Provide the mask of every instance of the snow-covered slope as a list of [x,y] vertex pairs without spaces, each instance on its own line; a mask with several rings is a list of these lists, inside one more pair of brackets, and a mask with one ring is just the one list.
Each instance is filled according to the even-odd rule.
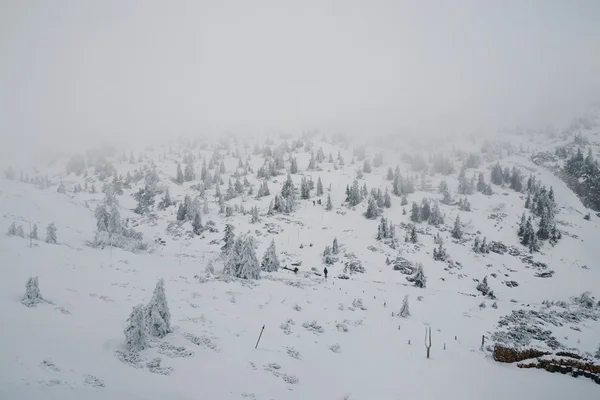
[[[297,189],[303,176],[322,179],[325,195],[298,201],[295,213],[267,215],[268,204],[281,189],[285,174],[268,179],[271,195],[258,199],[246,192],[226,203],[259,208],[260,222],[251,225],[249,213],[220,214],[214,187],[205,191],[201,202],[208,201],[209,214],[202,214],[203,222],[213,220],[218,231],[193,235],[190,222],[176,223],[177,205],[138,216],[133,195],[143,184],[143,179],[118,197],[120,214],[151,244],[149,252],[131,253],[118,248],[90,248],[96,229],[95,207],[105,199],[93,167],[87,168],[87,180],[98,192],[72,193],[76,184],[84,185],[84,177],[63,173],[67,158],[50,167],[38,166],[42,175],[49,170],[51,186],[44,188],[14,180],[0,179],[0,226],[22,225],[28,235],[29,223],[38,225],[41,240],[33,241],[15,236],[0,235],[0,306],[4,320],[0,335],[0,398],[113,399],[308,399],[487,398],[596,398],[599,386],[589,381],[494,362],[488,349],[500,319],[515,310],[541,310],[543,300],[567,300],[584,292],[600,297],[598,267],[600,227],[598,218],[584,220],[585,206],[551,171],[530,161],[531,152],[517,151],[489,157],[476,169],[467,169],[467,177],[481,170],[489,183],[491,166],[498,160],[503,167],[515,166],[553,190],[558,208],[557,225],[564,235],[554,247],[545,242],[532,260],[547,265],[543,268],[522,260],[530,253],[518,242],[517,229],[527,195],[492,184],[494,194],[456,195],[460,153],[448,151],[456,170],[452,175],[425,174],[423,183],[399,152],[384,150],[384,163],[359,179],[360,186],[392,190],[386,170],[399,164],[404,177],[415,176],[416,191],[408,195],[408,205],[400,206],[401,198],[392,195],[392,207],[383,209],[383,216],[396,225],[396,249],[376,239],[379,219],[365,219],[366,199],[352,209],[344,204],[346,184],[351,186],[363,162],[351,163],[353,144],[348,147],[313,137],[314,151],[322,147],[325,155],[342,156],[346,165],[320,162],[317,170],[307,171],[310,155],[303,146],[292,151],[301,172],[291,175]],[[223,276],[220,251],[225,223],[234,225],[236,234],[248,232],[255,238],[259,259],[273,238],[283,266],[301,261],[297,275],[287,270],[263,274],[261,280],[247,281]],[[155,283],[163,276],[174,331],[134,357],[123,354],[125,322],[134,305],[149,302]],[[198,179],[178,185],[172,180],[188,146],[137,151],[145,157],[141,162],[111,160],[120,175],[154,163],[162,191],[168,187],[172,199],[181,204],[185,195],[196,196]],[[455,199],[468,197],[472,211],[460,211],[457,205],[440,204],[446,223],[438,227],[418,222],[418,244],[404,242],[413,201],[420,205],[423,198],[442,199],[436,188],[445,179]],[[547,327],[563,347],[594,353],[599,345],[600,321],[584,318]],[[398,257],[424,265],[426,288],[416,288],[390,263]],[[476,236],[517,248],[521,254],[476,254],[471,247]],[[38,276],[44,303],[28,308],[20,303],[29,276]],[[322,252],[337,237],[341,255],[324,280]],[[265,159],[240,145],[237,149],[254,170],[245,177],[258,190],[256,173]],[[236,147],[230,142],[230,151],[220,149],[225,165],[223,194],[231,174],[237,168]],[[452,263],[433,260],[434,237],[439,232]],[[211,159],[214,149],[194,147],[196,177],[200,176],[202,161]],[[343,269],[350,253],[362,262],[365,272],[352,274]],[[53,221],[58,229],[58,244],[44,243],[45,227]],[[484,298],[475,287],[485,276],[497,299]],[[539,136],[515,136],[514,148],[533,146]],[[452,225],[459,213],[464,232],[462,241],[451,238]],[[431,359],[425,358],[424,334],[427,326],[432,328]],[[411,316],[397,317],[404,297],[408,294]],[[381,149],[367,146],[367,158],[371,159]],[[529,337],[532,346],[545,346],[544,341]],[[483,143],[470,143],[468,151],[478,151]],[[324,208],[329,194],[334,207],[330,212]],[[536,277],[536,273],[554,271],[550,278]],[[56,193],[61,180],[67,193]],[[257,349],[256,342],[263,326],[264,331]],[[205,272],[211,262],[216,273]],[[276,138],[273,149],[283,141]]]

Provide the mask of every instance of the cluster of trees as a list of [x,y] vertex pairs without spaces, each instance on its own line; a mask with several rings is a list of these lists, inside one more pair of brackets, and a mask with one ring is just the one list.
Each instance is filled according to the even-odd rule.
[[272,241],[263,258],[262,263],[259,263],[255,249],[256,245],[255,240],[252,236],[248,235],[237,237],[234,232],[234,227],[230,224],[226,224],[223,241],[225,242],[221,249],[222,254],[225,261],[224,266],[224,274],[243,279],[260,279],[260,274],[261,270],[268,272],[277,271],[280,266],[275,247],[274,241]]
[[394,173],[389,168],[388,170],[387,179],[392,181],[392,193],[396,196],[400,197],[401,196],[407,195],[415,192],[414,180],[411,178],[406,178],[401,175],[399,166],[396,166]]
[[[534,179],[531,175],[527,183],[527,187],[528,195],[525,202],[525,208],[530,210],[533,215],[528,217],[523,212],[517,232],[521,242],[525,246],[529,248],[530,252],[538,251],[540,246],[540,241],[548,240],[550,244],[555,245],[562,236],[556,225],[555,217],[557,213],[557,206],[555,200],[553,188],[549,190]],[[535,228],[535,217],[540,217],[537,230]]]
[[338,261],[339,247],[338,243],[337,238],[334,238],[332,245],[327,245],[324,250],[322,254],[322,258],[324,263],[328,265],[331,265]]
[[[46,228],[46,235],[45,242],[51,244],[57,244],[57,229],[53,221]],[[18,236],[24,238],[25,236],[23,228],[20,224],[18,227],[14,221],[9,227],[6,235],[13,236]],[[32,240],[38,240],[38,229],[37,224],[34,224],[29,235]]]
[[[21,170],[19,181],[32,184],[44,189],[50,186],[50,182],[47,175],[43,176],[36,176],[31,178],[22,171]],[[16,171],[10,165],[5,171],[5,178],[9,180],[16,180]]]
[[433,249],[433,256],[434,260],[439,261],[445,261],[448,259],[448,255],[446,250],[442,243],[439,243],[438,247]]
[[108,246],[121,248],[129,251],[140,250],[146,250],[148,246],[143,241],[143,234],[127,227],[127,223],[121,218],[116,201],[106,201],[112,198],[108,195],[104,202],[98,205],[95,210],[95,216],[97,221],[96,226],[96,233],[94,239],[90,244],[94,248]]
[[411,210],[410,219],[413,223],[418,223],[426,221],[428,222],[428,224],[436,226],[444,224],[444,216],[439,208],[439,204],[437,200],[433,201],[433,206],[430,199],[423,198],[422,202],[420,207],[416,202],[413,202]]
[[485,236],[482,241],[478,235],[474,240],[473,244],[472,249],[475,253],[484,254],[488,254],[490,250],[489,251],[489,246],[487,242],[487,238]]
[[147,305],[140,304],[134,307],[132,312],[127,320],[127,324],[124,332],[126,340],[125,345],[127,350],[131,352],[138,352],[144,350],[149,347],[149,337],[152,336],[162,338],[172,331],[170,321],[171,317],[164,289],[164,281],[161,277],[157,283],[151,299]]
[[519,168],[513,167],[511,170],[507,167],[503,170],[499,163],[496,163],[493,167],[490,174],[490,179],[493,184],[502,186],[508,184],[510,188],[520,193],[523,189],[523,176]]
[[376,238],[378,240],[390,239],[395,240],[396,236],[395,231],[395,227],[391,220],[388,224],[387,218],[382,217],[378,226],[378,232]]
[[345,202],[351,207],[355,206],[362,202],[364,198],[368,197],[368,190],[365,182],[362,187],[360,187],[358,181],[355,179],[351,187],[347,185],[345,190],[346,196]]
[[581,199],[584,205],[596,211],[600,211],[600,167],[598,161],[594,159],[591,148],[588,149],[588,154],[584,157],[582,150],[578,148],[577,152],[571,155],[569,159],[565,162],[564,168],[562,170],[562,178],[566,183]]
[[412,282],[415,287],[422,288],[426,288],[426,282],[427,280],[425,275],[424,272],[423,264],[419,262],[419,263],[416,264],[416,270],[415,274],[406,278],[408,282]]

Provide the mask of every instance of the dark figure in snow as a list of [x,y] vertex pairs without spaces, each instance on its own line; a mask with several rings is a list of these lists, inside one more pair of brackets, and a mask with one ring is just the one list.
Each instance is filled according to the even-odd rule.
[[319,206],[320,205],[322,205],[322,202],[320,198],[318,201]]
[[324,273],[325,279],[327,279],[328,271],[326,267],[324,269]]
[[313,206],[315,206],[315,204],[316,204],[314,200],[313,201]]
[[296,267],[294,268],[294,272],[296,275],[299,270],[298,267]]

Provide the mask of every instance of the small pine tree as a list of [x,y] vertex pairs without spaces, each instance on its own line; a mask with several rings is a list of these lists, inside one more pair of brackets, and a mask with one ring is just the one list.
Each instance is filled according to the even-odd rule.
[[43,301],[39,287],[38,276],[34,277],[31,277],[27,279],[26,286],[26,293],[21,301],[25,306],[30,307],[35,307],[39,303]]
[[323,195],[324,191],[323,189],[323,185],[320,177],[319,176],[317,183],[316,191],[316,195],[319,196]]
[[7,232],[7,235],[12,236],[16,235],[17,234],[17,230],[16,223],[14,222],[12,222]]
[[36,240],[38,240],[38,229],[37,224],[34,224],[32,230],[31,234],[30,235],[31,239]]
[[127,350],[131,352],[138,352],[144,350],[149,347],[148,330],[146,324],[144,311],[145,307],[141,304],[134,307],[127,321],[127,325],[124,331],[126,339],[125,345]]
[[418,238],[416,230],[416,227],[413,225],[410,231],[410,242],[414,244],[418,243]]
[[368,219],[375,219],[379,216],[379,211],[377,206],[373,197],[370,197],[368,202],[368,206],[366,211],[363,215]]
[[184,181],[184,177],[180,162],[179,164],[178,162],[177,164],[176,177],[175,181],[177,182],[175,183],[182,184]]
[[196,212],[194,216],[194,218],[192,222],[193,233],[196,235],[200,235],[202,233],[203,227],[200,212]]
[[251,220],[250,222],[254,224],[260,221],[259,216],[258,210],[257,206],[253,206],[250,213],[251,215]]
[[339,254],[339,247],[337,237],[335,237],[333,241],[332,248],[332,253],[335,254]]
[[266,272],[277,272],[280,267],[280,263],[277,254],[275,245],[274,238],[264,254],[263,259],[261,265],[261,269]]
[[412,204],[410,220],[414,223],[419,223],[420,221],[420,211],[419,207],[416,202],[413,202]]
[[47,226],[46,231],[46,237],[45,242],[51,244],[56,244],[57,242],[57,235],[56,233],[57,229],[54,223],[54,221]]
[[399,311],[399,316],[403,318],[410,316],[410,311],[408,299],[408,295],[405,295],[400,312]]
[[230,224],[226,224],[225,229],[223,240],[225,242],[223,246],[221,248],[221,252],[225,255],[227,255],[233,247],[235,242],[235,239],[234,226]]
[[391,208],[391,198],[388,190],[386,187],[385,193],[383,197],[383,206],[386,208]]
[[462,229],[462,227],[459,214],[457,215],[451,234],[452,237],[459,240],[462,239],[463,234]]
[[160,278],[156,285],[153,295],[149,303],[145,308],[145,321],[147,325],[149,334],[153,336],[162,338],[171,332],[170,319],[171,317],[164,289],[164,279]]
[[333,208],[332,202],[330,194],[328,194],[326,206],[326,210],[329,211],[331,211]]

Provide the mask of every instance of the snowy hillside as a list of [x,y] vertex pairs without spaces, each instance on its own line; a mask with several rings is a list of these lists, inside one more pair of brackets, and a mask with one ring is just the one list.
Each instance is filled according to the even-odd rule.
[[[0,181],[0,226],[11,234],[0,236],[2,312],[5,318],[0,335],[0,399],[417,399],[597,398],[600,388],[594,381],[494,361],[494,344],[552,351],[570,351],[600,365],[600,321],[599,216],[585,206],[559,173],[567,158],[539,158],[568,148],[570,157],[580,148],[597,163],[600,150],[600,126],[592,123],[559,133],[529,132],[489,140],[468,138],[448,148],[377,142],[368,144],[330,135],[259,138],[255,140],[183,140],[148,149],[97,149],[79,157],[63,157],[48,165],[13,166]],[[164,320],[144,308],[127,323],[134,306],[150,303],[159,278],[163,278],[171,325],[158,337],[143,328],[161,326]],[[280,268],[272,273],[259,269],[272,240]],[[28,278],[38,276],[41,299],[35,298],[35,283],[29,282],[30,299],[23,302]],[[56,226],[56,243],[46,243],[48,224]],[[426,357],[426,328],[431,327],[430,359]],[[125,328],[144,337],[126,341]],[[38,228],[38,240],[28,240],[34,225]],[[227,229],[236,236],[231,242],[223,240]]]

